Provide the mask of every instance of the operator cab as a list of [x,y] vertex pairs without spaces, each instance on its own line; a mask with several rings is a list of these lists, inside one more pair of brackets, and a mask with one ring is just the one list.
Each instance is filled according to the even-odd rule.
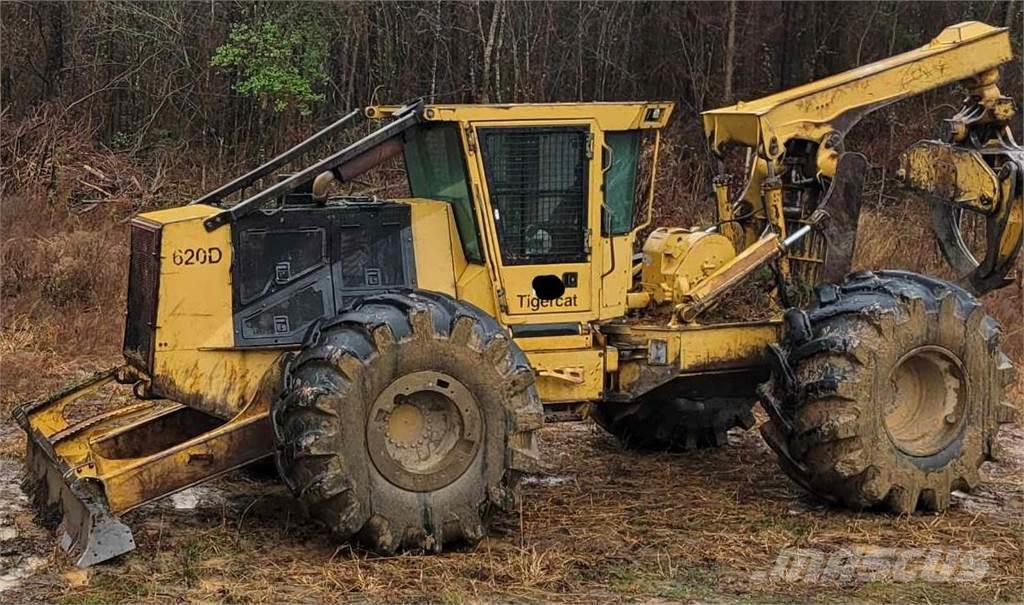
[[[657,132],[670,118],[671,103],[425,106],[424,122],[406,133],[403,151],[410,192],[414,197],[445,201],[451,205],[466,263],[487,266],[495,283],[493,307],[503,322],[513,326],[541,313],[550,322],[570,325],[623,314],[631,276],[631,260],[636,232],[648,222],[657,147]],[[368,108],[368,116],[392,116],[393,107]]]

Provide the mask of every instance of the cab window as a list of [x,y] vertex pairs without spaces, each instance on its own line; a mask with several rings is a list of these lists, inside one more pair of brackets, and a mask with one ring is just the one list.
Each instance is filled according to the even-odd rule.
[[602,227],[603,235],[622,235],[628,233],[633,227],[635,201],[636,197],[637,168],[640,145],[640,131],[610,131],[605,133],[606,154],[611,156],[604,159],[607,169],[604,174],[605,209],[603,214]]
[[484,168],[503,260],[506,265],[546,264],[584,262],[587,257],[587,145],[589,129],[574,127],[505,127],[483,128],[479,130]]
[[474,216],[458,128],[455,123],[436,123],[419,126],[409,138],[404,148],[404,155],[411,196],[439,200],[451,204],[463,250],[468,261],[483,263],[477,227]]

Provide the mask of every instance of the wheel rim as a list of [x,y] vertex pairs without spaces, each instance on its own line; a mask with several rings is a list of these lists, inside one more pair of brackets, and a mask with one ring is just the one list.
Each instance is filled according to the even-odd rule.
[[901,451],[916,456],[928,456],[943,450],[955,440],[964,425],[968,400],[967,385],[960,360],[951,352],[941,347],[927,346],[917,348],[903,356],[891,372],[890,379],[893,389],[893,397],[884,414],[884,424],[891,440]]
[[377,398],[371,408],[367,423],[367,444],[372,461],[380,473],[393,484],[412,491],[433,491],[449,484],[466,472],[477,454],[482,438],[482,421],[477,400],[465,385],[450,375],[434,371],[421,371],[408,374],[393,381]]

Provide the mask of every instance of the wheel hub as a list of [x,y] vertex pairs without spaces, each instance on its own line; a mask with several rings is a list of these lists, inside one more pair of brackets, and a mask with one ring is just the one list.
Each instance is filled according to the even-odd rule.
[[890,381],[893,387],[893,398],[884,411],[883,423],[890,438],[899,449],[912,456],[928,456],[943,450],[958,436],[966,420],[968,393],[962,365],[953,353],[941,347],[925,346],[910,351],[897,363],[890,375]]
[[409,403],[401,403],[395,407],[389,415],[386,430],[386,435],[389,445],[398,449],[412,449],[420,447],[424,444],[431,427],[430,417],[426,415],[417,405]]
[[451,483],[467,470],[475,457],[482,439],[482,421],[477,400],[464,384],[443,372],[421,371],[408,374],[395,380],[380,394],[371,407],[366,432],[370,456],[377,469],[387,480],[400,487],[413,491],[433,491]]

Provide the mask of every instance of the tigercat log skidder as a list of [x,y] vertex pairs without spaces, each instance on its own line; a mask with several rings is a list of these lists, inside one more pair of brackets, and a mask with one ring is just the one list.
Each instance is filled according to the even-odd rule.
[[[1015,372],[999,349],[1000,329],[972,296],[1005,285],[1022,242],[1024,152],[1007,128],[1016,105],[997,88],[999,65],[1012,59],[1008,31],[973,22],[951,26],[922,48],[787,91],[703,114],[705,132],[716,156],[735,146],[748,152],[744,178],[714,180],[718,222],[705,228],[657,227],[633,256],[638,232],[650,226],[658,139],[674,108],[666,102],[373,107],[351,113],[302,144],[189,205],[141,214],[133,220],[124,364],[15,411],[28,436],[29,483],[38,505],[62,509],[61,544],[84,567],[133,549],[132,533],[117,517],[127,510],[271,455],[284,482],[337,539],[355,539],[374,551],[438,550],[450,542],[473,542],[483,536],[489,510],[513,503],[519,478],[539,461],[534,437],[548,411],[585,402],[590,416],[629,447],[680,449],[720,445],[728,428],[752,426],[751,407],[759,399],[771,419],[761,430],[788,475],[811,492],[841,505],[906,511],[947,508],[952,490],[974,487],[999,424],[1012,416],[1001,395]],[[852,260],[866,159],[843,148],[844,136],[867,112],[954,81],[964,83],[968,96],[939,139],[916,144],[904,154],[901,179],[933,200],[935,233],[961,285],[902,271],[846,274]],[[384,123],[371,134],[235,204],[225,200],[273,174],[360,116]],[[330,196],[331,189],[398,155],[403,155],[412,198],[391,200]],[[727,322],[708,319],[719,304],[755,275],[774,274],[778,302],[761,321]],[[75,399],[113,381],[133,385],[138,402],[73,423],[63,413]],[[794,283],[818,285],[806,311],[786,304]],[[971,215],[983,219],[988,235],[971,247],[962,227]]]

